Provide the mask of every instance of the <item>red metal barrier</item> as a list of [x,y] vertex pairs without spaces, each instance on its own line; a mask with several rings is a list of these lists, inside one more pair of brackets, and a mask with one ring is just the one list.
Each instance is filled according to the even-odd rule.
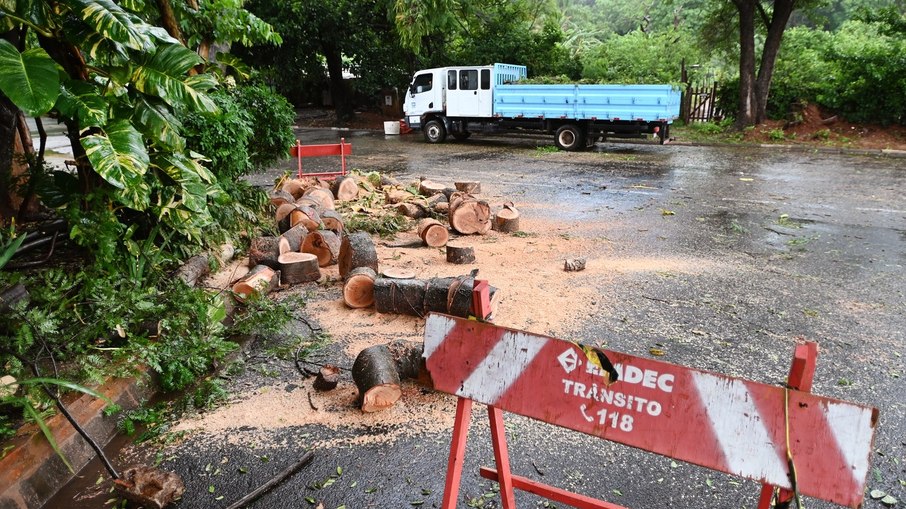
[[[791,491],[855,508],[862,502],[878,411],[873,408],[827,398],[792,388],[777,387],[618,352],[592,349],[575,343],[478,322],[431,313],[425,327],[425,363],[436,390],[459,396],[442,509],[455,509],[473,400],[490,405],[488,410],[497,469],[481,469],[481,476],[499,481],[503,509],[515,509],[513,489],[523,489],[578,508],[613,509],[621,507],[511,474],[502,419],[503,410],[763,483],[769,500],[774,487]],[[797,347],[788,382],[800,389],[810,389],[817,353],[817,344],[811,343]],[[478,294],[472,299],[476,316],[483,316]]]
[[[350,155],[352,150],[352,145],[345,142],[345,138],[341,138],[340,143],[336,144],[302,145],[298,139],[297,144],[290,149],[290,155],[297,158],[298,170],[298,177],[321,177],[334,178],[338,176],[346,175],[347,171],[346,164],[346,156]],[[339,156],[341,159],[341,172],[303,173],[302,160],[303,157],[326,157],[329,156]]]

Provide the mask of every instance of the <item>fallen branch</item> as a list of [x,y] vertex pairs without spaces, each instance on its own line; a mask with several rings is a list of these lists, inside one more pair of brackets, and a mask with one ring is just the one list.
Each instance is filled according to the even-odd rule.
[[281,472],[261,486],[227,508],[228,509],[239,509],[247,505],[275,487],[288,477],[292,475],[313,461],[314,455],[312,451],[307,451],[299,461]]

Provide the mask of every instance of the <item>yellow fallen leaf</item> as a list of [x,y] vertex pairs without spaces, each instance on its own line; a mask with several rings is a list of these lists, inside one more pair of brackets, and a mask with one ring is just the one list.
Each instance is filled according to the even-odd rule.
[[745,182],[752,182],[755,180],[752,178],[742,177],[738,180]]
[[658,356],[662,356],[666,355],[666,351],[662,349],[654,347],[650,347],[652,348],[649,348],[649,352],[651,355]]

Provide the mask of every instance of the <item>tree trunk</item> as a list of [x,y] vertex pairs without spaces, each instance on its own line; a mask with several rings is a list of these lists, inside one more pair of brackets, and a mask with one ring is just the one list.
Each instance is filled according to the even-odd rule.
[[386,345],[377,345],[362,350],[357,356],[352,369],[353,378],[359,391],[361,409],[365,412],[374,412],[386,409],[393,405],[401,396],[400,377],[397,371],[396,365],[390,351]]
[[319,265],[322,267],[337,264],[341,246],[341,239],[337,234],[330,230],[319,230],[310,233],[304,240],[302,246],[302,252],[311,253],[317,256]]
[[403,314],[420,317],[424,316],[424,305],[427,286],[427,282],[423,280],[410,279],[377,278],[374,283],[375,310],[381,313],[388,313]]
[[756,120],[755,81],[755,4],[756,0],[733,0],[739,13],[740,37],[740,51],[739,70],[740,74],[739,93],[739,108],[736,121],[737,127],[742,128],[752,125]]
[[285,204],[290,204],[294,203],[295,199],[290,193],[281,189],[282,190],[274,190],[269,193],[269,197],[271,202],[275,207],[279,207]]
[[424,207],[419,204],[405,202],[397,204],[396,209],[397,213],[411,219],[419,219],[423,218],[428,214]]
[[[321,218],[317,211],[314,207],[303,205],[297,205],[295,209],[289,214],[288,219],[290,228],[294,227],[298,225],[303,225],[309,232],[313,232],[319,229],[321,225]],[[283,226],[281,222],[281,228]]]
[[448,216],[451,227],[458,232],[466,235],[471,234],[486,234],[491,228],[491,216],[490,207],[487,202],[474,199],[470,194],[459,198],[455,197],[451,198]]
[[210,271],[209,261],[207,255],[196,255],[188,260],[181,266],[177,270],[175,274],[176,278],[181,280],[188,286],[193,287],[197,284],[198,280],[207,275]]
[[332,40],[338,35],[332,33],[321,36],[321,48],[326,61],[329,77],[331,97],[333,102],[338,122],[345,123],[353,118],[353,107],[349,100],[345,81],[343,77],[342,55],[340,50]]
[[754,122],[758,125],[767,119],[767,106],[771,83],[776,60],[787,24],[795,6],[795,0],[774,0],[773,9],[767,35],[761,57],[761,62],[754,88],[754,93],[756,108]]
[[343,295],[344,301],[350,308],[364,308],[369,307],[374,304],[374,282],[377,277],[376,272],[369,267],[359,267],[352,270],[347,277],[343,289]]
[[317,257],[311,253],[287,252],[280,255],[279,260],[283,282],[289,284],[297,284],[318,281],[321,276]]
[[156,4],[161,17],[161,26],[174,38],[185,44],[180,29],[169,0],[156,0]]
[[376,250],[370,235],[365,232],[355,232],[344,237],[340,249],[338,264],[339,273],[341,277],[345,277],[354,269],[360,267],[367,267],[376,273],[378,272],[378,262]]
[[321,213],[321,220],[325,229],[332,230],[339,235],[342,235],[344,231],[344,220],[341,214],[340,214],[334,210],[326,210]]

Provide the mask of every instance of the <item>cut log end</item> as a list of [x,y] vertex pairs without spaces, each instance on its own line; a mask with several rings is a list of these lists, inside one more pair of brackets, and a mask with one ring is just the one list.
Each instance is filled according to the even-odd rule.
[[455,182],[454,186],[457,191],[463,192],[471,194],[481,194],[481,189],[480,182],[474,181],[465,181],[461,182]]
[[351,176],[340,176],[335,179],[331,187],[331,189],[336,200],[343,201],[353,200],[357,197],[359,188],[356,178]]
[[319,391],[327,391],[335,389],[340,379],[341,369],[335,365],[327,364],[321,367],[313,383],[313,388]]
[[374,281],[376,278],[376,274],[370,267],[358,267],[350,272],[344,284],[343,293],[344,302],[351,308],[365,308],[374,305]]
[[258,265],[231,288],[238,300],[243,301],[255,295],[263,296],[267,294],[279,285],[279,277],[280,273],[265,265]]
[[336,233],[330,230],[318,230],[309,234],[302,243],[302,252],[316,255],[320,266],[323,267],[336,264],[339,256],[341,245],[341,239]]
[[440,247],[446,245],[449,239],[449,233],[446,227],[439,222],[433,219],[424,219],[418,223],[417,231],[424,244],[430,247]]
[[374,272],[378,272],[378,262],[376,250],[370,235],[365,232],[355,232],[344,237],[341,244],[338,262],[338,268],[341,277],[345,277],[354,269],[360,267],[370,267]]
[[288,284],[295,284],[318,281],[321,275],[317,256],[309,253],[291,252],[286,252],[279,257],[283,281]]
[[389,349],[386,345],[377,345],[362,350],[357,356],[353,366],[352,375],[360,394],[361,409],[365,412],[375,412],[391,407],[401,396],[400,377],[397,371],[396,364]]

